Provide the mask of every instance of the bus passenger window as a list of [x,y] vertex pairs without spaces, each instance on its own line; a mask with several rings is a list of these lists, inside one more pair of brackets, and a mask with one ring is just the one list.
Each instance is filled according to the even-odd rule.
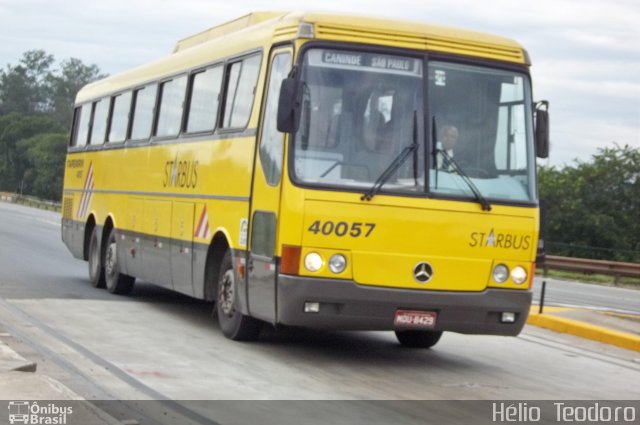
[[213,131],[215,126],[219,102],[219,98],[222,75],[222,66],[220,65],[213,68],[210,68],[192,75],[192,86],[188,112],[186,131],[190,133]]
[[157,85],[149,85],[135,91],[135,102],[131,135],[131,140],[141,140],[148,139],[151,133],[155,103],[156,99]]
[[184,76],[162,83],[161,85],[158,121],[155,135],[160,137],[167,136],[176,136],[179,134],[182,117],[187,78]]
[[75,126],[73,131],[73,135],[71,141],[71,147],[78,147],[85,146],[87,142],[91,115],[92,105],[91,103],[87,103],[80,107],[76,108]]
[[130,92],[126,92],[113,98],[113,106],[108,142],[123,142],[126,138],[126,134],[129,122],[129,116],[132,93]]
[[99,145],[104,143],[106,132],[107,119],[109,110],[109,98],[104,98],[94,103],[93,114],[93,123],[91,132],[90,145]]
[[255,93],[255,89],[260,68],[261,55],[255,55],[231,64],[228,69],[228,82],[227,82],[223,122],[224,128],[240,128],[246,126],[250,116],[252,108]]

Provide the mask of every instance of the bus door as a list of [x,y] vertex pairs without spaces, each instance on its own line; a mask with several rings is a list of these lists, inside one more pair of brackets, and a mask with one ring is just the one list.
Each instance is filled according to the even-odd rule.
[[276,244],[281,192],[285,135],[277,131],[277,108],[281,82],[288,74],[291,68],[292,48],[286,47],[273,50],[271,54],[266,88],[264,92],[266,96],[260,130],[258,134],[258,143],[253,175],[253,189],[251,206],[248,269],[248,308],[251,315],[257,318],[274,323],[276,319]]

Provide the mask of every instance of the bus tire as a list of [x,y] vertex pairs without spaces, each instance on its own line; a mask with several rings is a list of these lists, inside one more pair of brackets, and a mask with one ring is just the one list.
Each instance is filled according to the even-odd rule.
[[121,273],[117,254],[116,233],[115,228],[112,228],[109,235],[105,251],[104,263],[104,271],[106,287],[109,292],[115,294],[124,295],[129,294],[132,290],[134,285],[135,279],[134,277]]
[[395,331],[396,337],[402,346],[412,348],[429,348],[435,345],[440,339],[442,335],[443,331],[430,331],[408,330],[403,331]]
[[105,288],[106,285],[104,268],[102,264],[102,258],[100,244],[98,238],[98,228],[94,225],[90,238],[88,250],[88,264],[90,281],[93,287],[100,288]]
[[255,341],[259,336],[261,328],[261,322],[254,318],[247,316],[236,310],[236,279],[232,264],[231,251],[227,249],[223,257],[218,278],[217,286],[216,309],[219,325],[224,336],[232,340],[239,341]]

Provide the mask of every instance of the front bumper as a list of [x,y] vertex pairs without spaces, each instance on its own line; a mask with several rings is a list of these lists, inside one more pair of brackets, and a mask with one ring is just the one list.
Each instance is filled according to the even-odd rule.
[[[354,281],[313,278],[285,275],[279,275],[277,297],[278,322],[285,325],[324,329],[347,330],[393,330],[398,328],[394,326],[395,311],[400,310],[434,311],[438,313],[435,330],[456,332],[469,334],[517,335],[525,325],[532,299],[532,292],[527,290],[487,289],[481,292],[409,290],[358,285]],[[320,309],[319,313],[304,313],[304,302],[320,302]],[[516,316],[515,323],[501,323],[500,319],[502,312],[513,312]]]

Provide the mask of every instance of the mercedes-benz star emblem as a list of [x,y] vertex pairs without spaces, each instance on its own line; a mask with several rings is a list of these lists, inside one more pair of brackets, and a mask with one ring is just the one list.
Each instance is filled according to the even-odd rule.
[[415,280],[420,283],[427,283],[432,279],[433,275],[433,271],[432,267],[429,263],[425,262],[420,262],[414,267],[413,272]]

